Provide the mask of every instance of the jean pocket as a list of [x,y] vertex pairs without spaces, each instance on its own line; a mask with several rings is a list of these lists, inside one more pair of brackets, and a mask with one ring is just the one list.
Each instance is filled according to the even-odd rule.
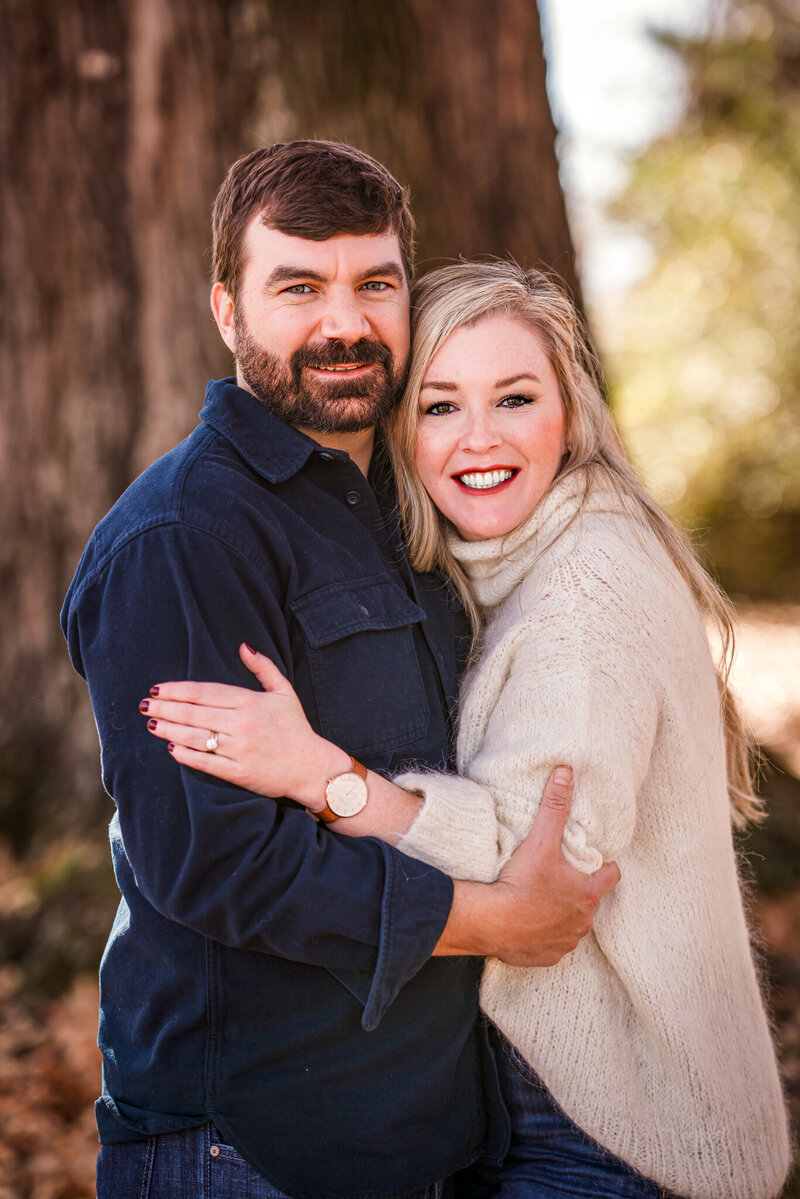
[[545,1086],[533,1068],[512,1044],[502,1034],[498,1034],[502,1051],[512,1069],[530,1085],[540,1091],[547,1091]]
[[121,1196],[132,1196],[136,1199],[147,1199],[150,1194],[157,1137],[151,1137],[145,1140],[101,1145],[97,1158],[96,1179],[96,1199],[117,1199]]
[[278,1189],[262,1175],[231,1145],[222,1139],[217,1129],[212,1124],[210,1132],[209,1156],[210,1160],[209,1177],[209,1199],[292,1199],[288,1194]]

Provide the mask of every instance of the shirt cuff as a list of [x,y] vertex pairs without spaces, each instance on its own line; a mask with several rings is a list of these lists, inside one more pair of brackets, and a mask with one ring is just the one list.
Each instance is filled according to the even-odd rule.
[[428,960],[441,936],[452,906],[453,880],[438,870],[403,854],[378,841],[383,853],[385,864],[385,882],[381,908],[381,928],[377,959],[361,1022],[366,1031],[374,1030],[404,984],[411,979]]

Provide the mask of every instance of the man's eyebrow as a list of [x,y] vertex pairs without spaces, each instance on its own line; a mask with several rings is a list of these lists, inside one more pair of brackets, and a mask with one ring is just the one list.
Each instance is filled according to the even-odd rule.
[[370,279],[378,276],[391,278],[396,282],[400,284],[404,283],[406,278],[403,270],[397,262],[391,260],[377,265],[362,273],[362,279]]
[[[265,288],[270,288],[282,283],[308,280],[314,282],[322,283],[326,282],[326,276],[311,268],[290,264],[281,264],[273,269],[265,281]],[[371,267],[359,274],[362,281],[379,277],[392,280],[399,284],[405,283],[405,276],[404,272],[399,264],[391,260]]]
[[[498,380],[494,385],[496,389],[501,389],[512,385],[522,380],[529,380],[540,385],[541,381],[535,374],[529,373],[523,373],[504,379]],[[431,389],[443,391],[457,391],[458,387],[457,383],[431,380],[429,381],[425,380],[419,390]]]
[[324,282],[324,275],[310,268],[288,264],[284,264],[274,268],[265,281],[265,287],[268,288],[280,283],[299,280],[309,280],[317,282]]

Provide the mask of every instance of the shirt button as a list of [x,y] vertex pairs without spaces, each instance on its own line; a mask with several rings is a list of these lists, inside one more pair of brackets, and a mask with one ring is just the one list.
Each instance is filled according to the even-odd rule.
[[319,452],[319,458],[326,462],[332,462],[334,459],[334,455],[327,451]]
[[346,493],[346,501],[349,505],[354,506],[360,503],[362,498],[360,493],[356,491],[350,491]]
[[209,1150],[211,1157],[218,1157],[220,1153],[220,1149],[218,1145],[212,1145]]

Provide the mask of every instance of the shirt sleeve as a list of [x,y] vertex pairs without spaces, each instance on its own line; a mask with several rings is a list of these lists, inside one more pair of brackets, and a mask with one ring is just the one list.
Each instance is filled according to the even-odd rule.
[[573,767],[576,787],[561,847],[569,863],[587,874],[619,856],[634,835],[637,795],[648,769],[658,720],[657,687],[636,635],[635,612],[627,628],[615,612],[617,636],[608,638],[608,613],[597,603],[576,601],[552,588],[543,598],[526,599],[526,616],[514,631],[508,671],[497,693],[482,671],[497,669],[479,662],[465,692],[463,718],[468,725],[480,718],[481,704],[489,708],[485,735],[461,776],[417,772],[399,775],[394,782],[425,797],[417,819],[399,844],[403,851],[460,878],[491,882],[531,826],[550,772],[559,764]]
[[140,892],[160,914],[226,945],[273,954],[343,972],[371,972],[371,983],[365,988],[363,1026],[374,1027],[401,987],[427,961],[446,923],[452,900],[452,880],[376,840],[337,837],[290,802],[270,800],[175,763],[163,743],[150,735],[137,705],[154,683],[183,678],[257,686],[238,658],[237,647],[244,639],[271,657],[291,677],[291,649],[278,587],[269,588],[259,566],[237,551],[236,542],[184,524],[166,523],[131,537],[102,562],[81,567],[65,603],[63,621],[73,663],[88,682],[101,744],[104,786],[117,805],[122,841]]

